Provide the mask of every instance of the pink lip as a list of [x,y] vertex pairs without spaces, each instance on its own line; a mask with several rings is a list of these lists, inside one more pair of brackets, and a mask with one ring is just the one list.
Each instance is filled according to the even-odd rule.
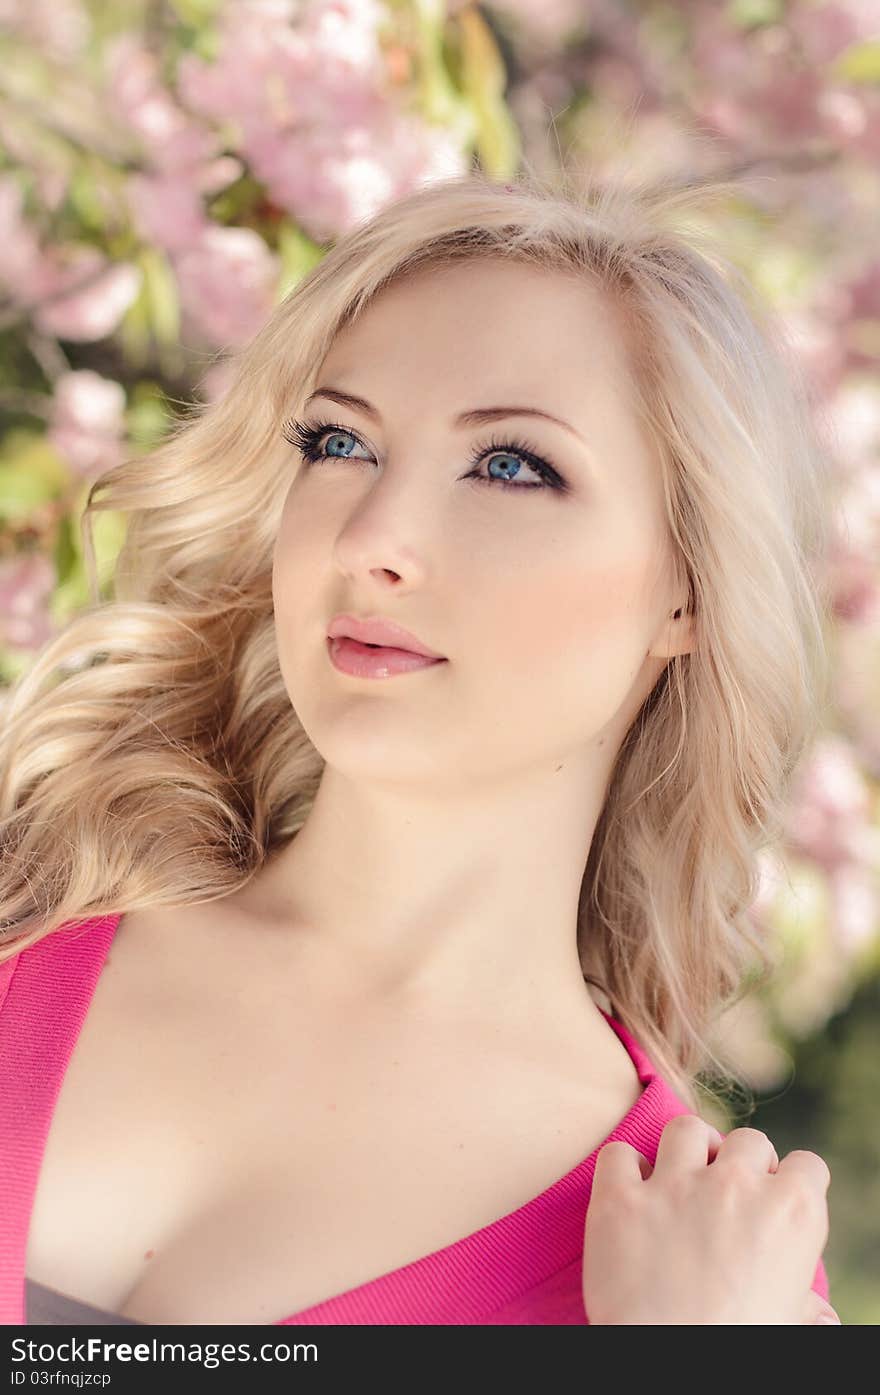
[[371,648],[356,640],[343,635],[336,637],[327,636],[327,644],[331,663],[341,672],[358,678],[384,679],[395,675],[438,665],[447,661],[442,657],[427,656],[409,650],[392,647]]
[[444,658],[424,645],[415,635],[383,617],[368,617],[361,619],[349,614],[342,614],[335,617],[328,628],[327,634],[330,639],[345,637],[366,644],[404,651],[436,660]]

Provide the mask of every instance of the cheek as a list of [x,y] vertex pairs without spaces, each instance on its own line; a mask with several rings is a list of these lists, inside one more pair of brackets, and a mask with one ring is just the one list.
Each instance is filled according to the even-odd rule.
[[[286,605],[304,592],[311,593],[313,611],[315,594],[319,595],[326,582],[336,574],[333,559],[333,548],[340,524],[335,523],[326,505],[321,506],[315,492],[308,489],[308,475],[304,475],[293,483],[286,496],[279,520],[274,556],[273,574],[277,581],[276,600],[280,593]],[[304,606],[308,600],[308,593],[301,597]]]
[[466,664],[460,678],[467,687],[472,710],[479,709],[486,723],[510,722],[521,730],[523,723],[553,725],[555,738],[578,740],[589,729],[599,729],[620,707],[641,667],[647,645],[643,643],[647,580],[644,554],[585,557],[580,540],[576,551],[564,557],[559,552],[492,581],[486,573],[472,594],[481,596],[480,606],[474,605],[469,624],[471,637],[466,652],[480,656],[470,675]]
[[500,585],[484,577],[480,590],[482,603],[474,609],[474,622],[487,633],[496,655],[504,651],[563,669],[583,656],[591,666],[610,647],[630,637],[644,611],[646,577],[644,557],[615,555],[612,559],[585,556],[585,547],[568,557],[557,555],[515,569]]
[[301,665],[305,651],[302,640],[307,637],[309,645],[320,638],[322,625],[330,620],[331,615],[325,611],[333,592],[333,577],[328,565],[328,544],[314,527],[305,527],[296,511],[287,505],[283,513],[274,549],[272,575],[272,591],[277,646],[282,669],[287,679],[294,665]]

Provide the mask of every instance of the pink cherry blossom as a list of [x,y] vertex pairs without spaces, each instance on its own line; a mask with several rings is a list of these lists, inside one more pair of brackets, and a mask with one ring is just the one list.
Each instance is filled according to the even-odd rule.
[[95,340],[111,333],[138,292],[141,277],[138,268],[126,263],[111,263],[98,248],[81,244],[54,245],[44,249],[23,213],[23,191],[13,176],[0,177],[0,280],[11,302],[30,312],[40,332],[71,340]]
[[[273,131],[283,132],[311,124],[341,128],[352,122],[367,120],[376,98],[382,96],[386,70],[375,30],[375,17],[382,11],[369,0],[354,4],[310,4],[303,7],[294,28],[285,13],[255,11],[249,0],[235,0],[224,7],[219,19],[219,52],[211,64],[192,53],[181,56],[177,72],[177,85],[182,101],[193,111],[238,126],[245,153],[254,137]],[[249,83],[239,81],[243,69],[249,73]]]
[[251,152],[251,163],[276,203],[291,210],[312,238],[326,242],[376,213],[386,202],[428,180],[463,172],[464,164],[460,142],[443,127],[429,128],[420,121],[388,108],[373,127],[352,127],[338,133],[317,129],[300,141],[282,141],[276,137],[256,145]]
[[[842,467],[849,473],[855,471],[860,472],[880,463],[880,379],[866,375],[862,377],[853,376],[843,383],[826,408],[839,449]],[[874,507],[880,515],[880,504]]]
[[280,261],[259,234],[247,228],[225,227],[209,224],[198,241],[174,258],[183,315],[183,334],[219,347],[234,346],[250,339],[263,324],[274,306],[280,274]]
[[218,134],[196,121],[179,106],[163,82],[157,59],[137,34],[123,33],[106,44],[103,54],[108,112],[127,127],[139,142],[145,159],[153,169],[165,171],[184,171],[193,168],[217,152]]
[[138,294],[142,278],[139,268],[129,263],[110,263],[96,247],[75,246],[52,252],[52,261],[44,264],[41,290],[43,295],[53,297],[35,307],[33,317],[36,328],[42,333],[70,340],[92,341],[104,338],[114,330]]
[[880,615],[880,586],[877,575],[876,550],[860,550],[850,544],[845,548],[839,548],[833,552],[830,564],[830,571],[832,586],[832,607],[834,618],[847,624],[863,626]]
[[0,282],[7,296],[16,303],[25,303],[36,296],[42,287],[44,257],[35,231],[23,215],[24,193],[20,182],[11,174],[0,175]]
[[47,435],[54,446],[65,457],[76,472],[84,476],[97,474],[117,463],[122,457],[125,433],[125,392],[117,381],[105,378],[90,370],[76,370],[62,375],[55,384],[51,422]]
[[198,242],[209,225],[200,192],[189,177],[175,174],[134,174],[128,179],[126,188],[129,206],[137,233],[146,242],[170,252],[182,251]]
[[36,651],[51,638],[56,628],[48,610],[48,602],[57,581],[55,567],[42,552],[26,552],[7,558],[0,559],[0,642],[19,649]]
[[726,7],[705,5],[692,7],[690,44],[697,85],[696,104],[701,116],[724,136],[753,151],[761,152],[796,142],[800,150],[811,141],[829,139],[867,149],[872,139],[869,111],[874,98],[863,86],[835,83],[829,71],[832,59],[852,40],[868,36],[871,22],[867,12],[856,4],[835,6],[792,4],[786,14],[786,23],[767,24],[747,34],[736,28]]
[[788,24],[798,41],[801,52],[810,63],[820,67],[829,64],[851,45],[863,39],[876,38],[880,27],[880,14],[876,0],[833,0],[832,4],[825,0],[820,4],[806,3],[800,1],[788,7],[786,18]]
[[92,22],[87,10],[80,0],[0,0],[0,28],[30,42],[55,61],[69,63],[80,57],[86,49],[92,30]]
[[793,795],[793,808],[787,832],[795,848],[821,867],[831,870],[843,862],[862,859],[864,851],[861,831],[869,816],[870,797],[865,778],[855,758],[851,745],[836,734],[828,732],[818,741],[806,766],[800,773]]
[[[447,126],[432,126],[402,109],[390,90],[376,27],[385,10],[375,3],[311,3],[304,6],[293,28],[287,6],[254,6],[247,0],[225,6],[220,22],[221,39],[217,59],[210,63],[193,54],[184,55],[178,66],[177,81],[181,99],[191,111],[226,123],[237,131],[239,150],[275,205],[288,210],[315,241],[329,241],[370,216],[388,201],[427,180],[464,171],[463,133]],[[244,66],[252,79],[244,85],[237,78]]]
[[876,596],[878,586],[875,558],[874,585],[874,603],[857,615],[855,623],[843,621],[834,636],[835,678],[835,718],[851,744],[853,756],[875,781],[880,781],[880,663],[880,608]]
[[876,935],[880,924],[880,828],[866,824],[861,831],[870,853],[870,866],[867,858],[862,864],[848,863],[834,870],[829,879],[831,895],[831,917],[834,928],[835,943],[841,946],[849,955],[857,953],[869,945]]
[[590,11],[592,7],[581,0],[493,0],[492,9],[510,16],[526,33],[539,39],[547,46],[559,46],[573,30],[587,25],[592,18]]
[[875,566],[880,555],[880,455],[875,451],[873,461],[864,462],[862,468],[851,468],[841,490],[839,502],[839,512],[846,531],[847,546],[855,551],[860,551],[872,559]]
[[805,375],[820,400],[832,398],[844,381],[847,365],[846,351],[840,335],[835,329],[833,304],[837,287],[830,286],[825,296],[818,286],[812,304],[788,306],[779,310],[779,321]]

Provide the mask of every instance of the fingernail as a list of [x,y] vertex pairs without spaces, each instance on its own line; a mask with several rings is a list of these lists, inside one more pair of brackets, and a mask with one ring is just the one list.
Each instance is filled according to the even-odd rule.
[[829,1315],[821,1315],[816,1321],[820,1324],[842,1325],[839,1318],[836,1318]]

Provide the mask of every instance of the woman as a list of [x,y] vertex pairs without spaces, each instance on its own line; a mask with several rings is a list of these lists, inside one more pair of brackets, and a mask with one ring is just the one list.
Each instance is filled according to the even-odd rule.
[[[724,1141],[700,1118],[697,1081],[715,1014],[742,990],[756,881],[756,851],[780,829],[790,774],[816,723],[824,678],[821,615],[808,563],[823,541],[822,455],[797,381],[730,266],[720,270],[673,222],[702,191],[596,186],[582,196],[471,176],[419,189],[341,239],[238,357],[234,383],[221,400],[192,407],[150,456],[125,462],[93,485],[85,516],[110,507],[131,514],[111,601],[96,601],[47,646],[7,700],[2,737],[4,1005],[0,1012],[8,1177],[17,1178],[3,1221],[5,1321],[53,1320],[71,1297],[132,1322],[653,1322],[658,1284],[622,1291],[619,1253],[686,1254],[679,1304],[658,1321],[811,1322],[826,1303],[827,1167],[811,1152],[779,1160],[759,1130],[735,1129]],[[721,1265],[738,1283],[716,1294],[708,1278]]]

